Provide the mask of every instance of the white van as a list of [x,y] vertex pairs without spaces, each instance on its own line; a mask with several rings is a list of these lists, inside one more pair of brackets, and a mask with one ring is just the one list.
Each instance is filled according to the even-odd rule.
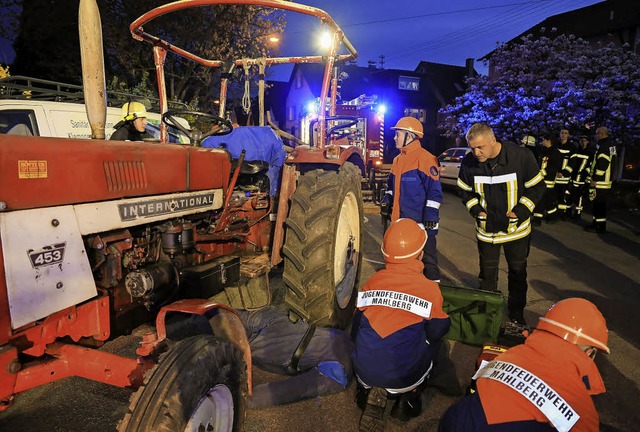
[[[54,137],[91,139],[91,131],[84,105],[76,103],[30,100],[16,100],[0,99],[0,133]],[[107,117],[105,127],[105,133],[107,140],[114,131],[114,125],[121,120],[121,108],[109,107],[107,111]],[[160,114],[148,112],[147,129],[156,138],[160,137],[159,127],[161,119]],[[170,127],[169,132],[169,141],[172,142],[188,144],[189,140],[184,134]]]
[[[82,87],[73,85],[19,76],[0,80],[0,133],[52,137],[91,139],[91,131],[82,97]],[[108,107],[105,128],[106,140],[114,131],[114,126],[121,120],[121,107]],[[150,134],[159,139],[161,117],[159,113],[148,112],[147,121],[147,129]],[[169,126],[169,142],[188,144],[190,140],[183,133]],[[188,123],[182,119],[177,120],[188,129]],[[75,102],[66,102],[57,100],[72,100]]]

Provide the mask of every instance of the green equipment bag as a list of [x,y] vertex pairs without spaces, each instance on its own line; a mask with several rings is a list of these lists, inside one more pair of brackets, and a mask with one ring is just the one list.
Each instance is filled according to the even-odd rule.
[[503,321],[505,309],[505,297],[499,292],[488,291],[477,289],[473,289],[443,284],[439,284],[443,298],[443,309],[449,316],[451,320],[451,326],[445,338],[472,345],[481,346],[485,343],[497,343]]

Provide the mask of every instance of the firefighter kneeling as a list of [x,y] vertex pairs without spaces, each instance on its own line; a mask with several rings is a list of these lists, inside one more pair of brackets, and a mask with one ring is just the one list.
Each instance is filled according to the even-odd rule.
[[422,254],[428,235],[414,220],[403,218],[391,224],[384,237],[382,248],[387,268],[376,273],[364,286],[359,294],[353,326],[355,348],[352,357],[355,372],[358,380],[357,399],[358,405],[364,410],[360,425],[361,430],[372,430],[384,424],[384,414],[388,395],[398,395],[390,413],[392,417],[405,421],[420,414],[422,409],[419,388],[428,378],[442,338],[449,328],[450,320],[442,308],[443,299],[438,284],[426,278],[423,274]]
[[610,352],[607,345],[608,335],[605,319],[593,303],[581,298],[570,298],[561,301],[552,306],[540,320],[537,328],[522,345],[515,346],[481,367],[475,375],[477,392],[460,400],[447,411],[440,422],[439,432],[476,431],[589,431],[599,431],[599,419],[591,396],[606,392],[603,380],[593,360],[597,351]]

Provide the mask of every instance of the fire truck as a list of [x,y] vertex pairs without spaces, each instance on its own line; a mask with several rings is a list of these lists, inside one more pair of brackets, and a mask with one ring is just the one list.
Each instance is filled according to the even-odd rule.
[[[377,95],[363,95],[351,100],[336,104],[335,113],[331,115],[328,130],[337,129],[333,136],[336,141],[340,146],[357,148],[364,162],[364,175],[362,180],[363,198],[368,198],[375,202],[379,202],[380,195],[386,183],[390,168],[390,164],[383,164],[384,152],[385,106],[379,99]],[[308,103],[306,107],[307,114],[300,121],[301,141],[308,142],[315,138],[317,131],[316,125],[318,116],[319,98]]]

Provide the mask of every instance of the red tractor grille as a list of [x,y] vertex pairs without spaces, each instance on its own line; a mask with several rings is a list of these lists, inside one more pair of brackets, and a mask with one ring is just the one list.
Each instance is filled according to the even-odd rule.
[[104,161],[104,167],[105,175],[109,191],[121,191],[137,189],[143,189],[147,187],[147,177],[144,162],[140,161]]

